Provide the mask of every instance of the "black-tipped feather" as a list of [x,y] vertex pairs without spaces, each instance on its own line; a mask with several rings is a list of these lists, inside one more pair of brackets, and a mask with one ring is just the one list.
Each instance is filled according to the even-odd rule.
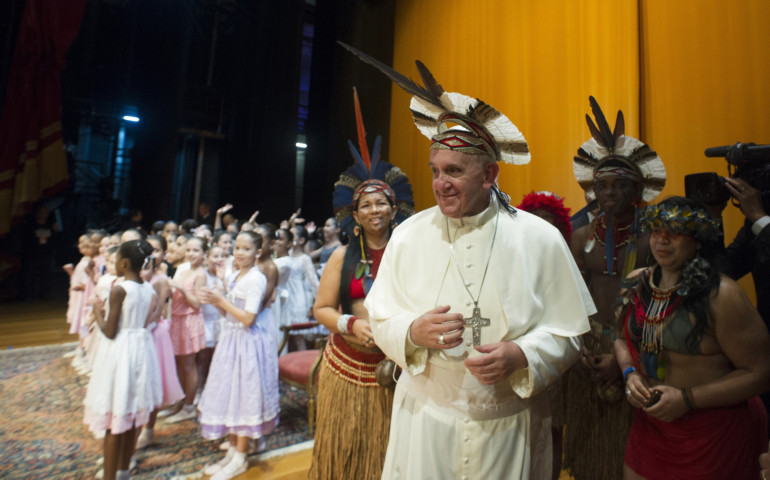
[[614,140],[615,138],[609,125],[598,103],[593,96],[589,96],[589,102],[591,106],[602,141],[596,140],[607,148],[610,149],[614,148],[615,144]]
[[[355,55],[364,62],[373,66],[388,76],[393,81],[410,94],[420,98],[439,107],[443,108],[438,98],[432,92],[417,84],[413,81],[405,76],[397,72],[390,67],[372,57],[357,49],[340,41],[336,42]],[[438,86],[440,89],[440,86],[434,79],[432,87]]]
[[604,143],[604,139],[595,125],[593,121],[587,113],[586,115],[586,120],[592,137],[602,146],[607,147]]
[[624,118],[623,114],[621,110],[619,110],[617,115],[616,122],[614,130],[614,136],[616,140],[625,133],[625,129]]
[[416,60],[415,62],[423,82],[427,91],[428,91],[438,100],[444,92],[443,87],[437,82],[432,74],[424,64],[420,60]]

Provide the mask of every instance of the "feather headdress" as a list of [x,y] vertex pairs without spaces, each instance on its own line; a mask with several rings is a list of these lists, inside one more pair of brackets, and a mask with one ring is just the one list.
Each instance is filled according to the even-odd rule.
[[618,111],[614,129],[611,129],[598,103],[591,95],[589,100],[596,122],[596,124],[587,113],[586,118],[592,137],[579,148],[577,156],[574,157],[573,166],[574,175],[580,185],[589,195],[592,199],[596,197],[592,189],[596,172],[609,162],[615,160],[627,166],[634,175],[635,179],[643,185],[642,199],[647,202],[655,198],[662,190],[665,184],[666,176],[665,166],[657,153],[644,143],[632,137],[625,135],[625,124],[622,111]]
[[532,192],[524,196],[521,202],[516,208],[528,212],[537,214],[537,210],[542,210],[551,214],[554,226],[561,232],[567,243],[571,241],[572,226],[570,220],[570,209],[565,206],[562,198],[551,192],[546,191]]
[[356,89],[353,88],[359,150],[349,139],[348,144],[355,163],[345,170],[334,185],[333,200],[334,213],[342,230],[346,231],[353,222],[352,213],[355,209],[358,197],[362,193],[366,193],[366,187],[384,183],[390,189],[382,191],[389,197],[393,194],[392,203],[398,207],[395,220],[398,224],[414,213],[414,205],[412,189],[407,177],[398,167],[380,159],[382,139],[380,135],[376,137],[373,149],[370,154],[366,138],[366,134]]
[[[530,160],[530,153],[524,136],[507,117],[483,101],[457,93],[446,92],[423,63],[417,60],[416,65],[424,86],[418,84],[372,57],[342,42],[337,42],[362,60],[378,69],[413,97],[410,106],[415,123],[420,132],[434,142],[431,148],[437,149],[444,148],[463,151],[476,154],[485,153],[493,160],[513,164],[527,164]],[[461,129],[451,128],[453,124],[462,127]]]

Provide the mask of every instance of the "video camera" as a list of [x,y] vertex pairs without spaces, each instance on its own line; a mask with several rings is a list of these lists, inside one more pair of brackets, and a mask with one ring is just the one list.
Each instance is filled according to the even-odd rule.
[[[738,142],[733,145],[708,148],[704,151],[706,157],[724,157],[728,163],[728,172],[731,177],[741,178],[763,193],[763,202],[767,203],[766,198],[770,191],[770,145],[757,145],[753,143],[744,143]],[[723,204],[732,196],[725,185],[725,179],[714,172],[703,172],[685,176],[685,197],[707,204]]]

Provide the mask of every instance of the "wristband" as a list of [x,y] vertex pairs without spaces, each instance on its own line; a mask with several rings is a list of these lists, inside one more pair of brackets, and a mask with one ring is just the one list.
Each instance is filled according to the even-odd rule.
[[338,317],[337,323],[337,327],[340,334],[352,334],[352,329],[353,325],[358,318],[356,316],[348,314],[343,314]]
[[691,389],[682,387],[684,388],[680,388],[685,403],[688,409],[688,410],[692,410],[696,408],[693,397]]
[[626,368],[623,373],[623,379],[625,383],[627,381],[627,377],[630,373],[635,372],[637,372],[637,369],[633,366]]

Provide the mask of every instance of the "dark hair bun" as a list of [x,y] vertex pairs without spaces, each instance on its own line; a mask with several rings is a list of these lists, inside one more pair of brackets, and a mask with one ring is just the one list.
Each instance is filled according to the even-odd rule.
[[141,253],[145,256],[149,256],[153,251],[153,247],[146,241],[143,240],[139,241],[138,239],[138,247]]

